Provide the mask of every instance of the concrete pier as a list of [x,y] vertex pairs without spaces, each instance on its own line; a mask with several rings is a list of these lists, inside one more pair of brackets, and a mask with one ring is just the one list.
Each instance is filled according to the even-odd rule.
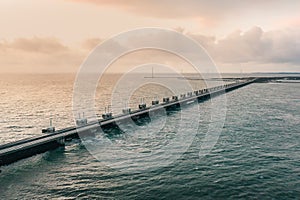
[[[234,90],[252,83],[257,80],[254,78],[248,78],[232,84],[228,84],[211,88],[208,88],[196,91],[192,91],[184,95],[169,97],[165,97],[161,104],[157,99],[149,108],[144,103],[139,105],[139,109],[131,111],[128,107],[123,114],[115,116],[108,113],[103,117],[103,119],[91,122],[83,121],[78,122],[77,127],[75,126],[55,131],[53,128],[53,132],[39,136],[21,140],[3,145],[0,145],[0,166],[7,165],[22,159],[54,149],[59,147],[65,145],[65,142],[74,138],[79,138],[78,133],[82,133],[90,136],[100,127],[105,129],[113,126],[117,126],[116,122],[126,121],[130,119],[135,120],[149,115],[149,111],[154,112],[157,110],[164,108],[168,111],[183,105],[188,105],[192,102],[200,102],[218,95]],[[47,132],[48,128],[44,130]]]

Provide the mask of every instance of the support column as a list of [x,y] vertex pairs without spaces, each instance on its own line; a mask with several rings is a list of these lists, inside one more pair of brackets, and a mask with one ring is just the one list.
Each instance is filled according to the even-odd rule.
[[57,143],[58,143],[62,146],[66,145],[65,144],[65,138],[63,137],[59,139],[57,139]]

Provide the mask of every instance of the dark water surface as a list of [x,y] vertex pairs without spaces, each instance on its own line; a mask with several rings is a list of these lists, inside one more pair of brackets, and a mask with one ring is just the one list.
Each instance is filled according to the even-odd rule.
[[[128,173],[110,168],[95,159],[79,141],[72,141],[65,147],[40,155],[35,156],[1,168],[0,181],[0,199],[116,199],[300,199],[300,84],[282,83],[271,83],[267,84],[253,84],[231,92],[227,94],[227,111],[226,120],[221,134],[216,144],[210,153],[199,160],[199,147],[203,134],[203,127],[200,125],[193,142],[186,152],[169,166],[141,172],[134,172]],[[209,101],[201,103],[200,108],[205,114],[205,107],[209,106]],[[169,118],[176,118],[179,113],[174,112]],[[12,120],[3,118],[1,127],[5,126],[5,121]],[[201,123],[206,124],[208,119],[204,117]],[[26,118],[24,125],[30,124],[30,120]],[[2,138],[7,138],[8,133],[4,133]],[[162,131],[168,134],[168,129]],[[185,131],[189,134],[188,126]],[[17,137],[15,132],[12,137]],[[155,136],[150,139],[155,140]],[[142,144],[139,148],[143,149]]]

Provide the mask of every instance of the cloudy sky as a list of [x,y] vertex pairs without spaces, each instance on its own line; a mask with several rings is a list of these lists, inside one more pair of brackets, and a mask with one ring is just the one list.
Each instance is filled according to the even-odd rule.
[[[224,0],[220,1],[212,0],[208,1],[200,0],[132,0],[125,1],[121,0],[0,0],[0,73],[12,72],[47,73],[76,72],[81,64],[95,46],[106,39],[121,32],[143,27],[158,27],[176,30],[194,39],[204,47],[222,72],[262,72],[295,71],[300,72],[300,0],[269,0],[265,1],[253,0]],[[165,60],[160,56],[162,62]]]

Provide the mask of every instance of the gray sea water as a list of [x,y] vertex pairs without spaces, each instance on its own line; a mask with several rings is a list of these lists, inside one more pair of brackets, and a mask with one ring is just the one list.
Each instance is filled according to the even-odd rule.
[[[180,157],[168,165],[150,170],[129,172],[111,168],[101,161],[92,156],[80,140],[74,140],[63,147],[1,168],[0,179],[0,199],[300,199],[300,84],[294,83],[256,83],[227,93],[226,118],[217,142],[206,156],[199,158],[199,146],[210,122],[209,108],[213,105],[210,100],[185,108],[192,113],[196,109],[202,117],[197,131],[193,132],[188,126],[188,120],[180,123],[186,123],[186,129],[177,129],[185,134],[196,136],[185,152],[177,152]],[[23,138],[41,134],[41,129],[47,126],[49,117],[54,117],[54,124],[58,129],[74,124],[72,109],[72,91],[74,76],[70,75],[1,75],[0,84],[0,92],[1,96],[0,105],[1,112],[0,125],[0,144]],[[178,121],[181,117],[180,111],[175,111],[170,114],[149,122],[145,122],[138,130],[128,127],[126,134],[119,133],[109,137],[115,141],[120,141],[124,144],[142,153],[148,154],[155,147],[161,147],[163,142],[174,136]],[[165,126],[157,134],[146,137],[137,137],[149,132],[144,127],[159,124],[161,118],[166,120]],[[109,101],[109,97],[101,98],[103,94],[108,93],[111,84],[108,80],[105,85],[99,88],[99,100],[97,109],[101,110],[103,106]],[[151,95],[164,94],[171,94],[171,92],[159,87],[151,87],[146,91],[152,91]],[[204,87],[203,83],[193,82],[194,87]],[[124,156],[119,163],[127,161],[130,156]],[[132,99],[132,105],[136,104],[138,97]],[[137,91],[136,96],[143,95],[143,91]],[[138,159],[140,163],[148,160]]]

